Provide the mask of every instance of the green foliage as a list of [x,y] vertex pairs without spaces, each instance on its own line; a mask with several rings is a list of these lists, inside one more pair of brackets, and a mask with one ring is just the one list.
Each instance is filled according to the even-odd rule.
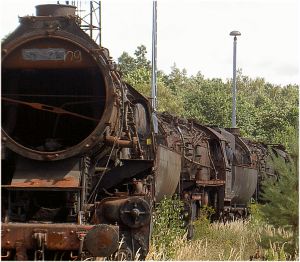
[[284,158],[275,156],[274,153],[272,156],[274,168],[278,175],[278,182],[276,178],[268,178],[263,184],[263,196],[266,204],[262,205],[254,204],[250,205],[251,217],[251,226],[254,230],[259,232],[258,243],[266,260],[286,260],[295,259],[299,256],[298,245],[298,234],[299,230],[298,221],[298,168],[297,164],[298,158],[298,132],[294,129],[293,129],[290,136],[287,140],[291,155],[295,157],[287,164]]
[[238,221],[224,224],[216,222],[210,224],[208,219],[203,219],[203,218],[195,223],[195,229],[196,235],[194,241],[196,244],[199,241],[206,241],[207,251],[206,258],[205,256],[204,260],[249,260],[250,256],[255,253],[256,245],[257,231],[252,230],[248,222]]
[[279,172],[279,178],[277,182],[270,178],[264,181],[264,187],[263,198],[268,202],[262,207],[262,211],[266,218],[269,223],[276,226],[282,226],[286,225],[297,228],[298,226],[298,177],[295,165],[291,163],[285,163],[283,158],[276,158],[274,162],[276,170]]
[[[266,179],[263,184],[263,197],[266,202],[267,203],[260,208],[265,221],[276,228],[281,228],[290,233],[289,235],[275,234],[271,237],[265,237],[262,241],[262,245],[266,245],[266,241],[270,241],[272,245],[275,243],[283,246],[285,252],[293,259],[298,255],[299,249],[298,245],[299,223],[299,194],[298,171],[298,165],[291,158],[288,163],[284,158],[277,156],[273,153],[272,157],[275,169],[278,174],[278,178],[276,181],[272,178]],[[291,145],[290,148],[296,151],[292,152],[292,154],[297,162],[298,158],[298,151],[295,145],[298,145],[298,136],[296,131],[291,138],[292,147]]]
[[[145,260],[183,260],[187,261],[198,260],[196,261],[205,260],[205,261],[212,260],[218,260],[222,261],[229,260],[249,260],[250,256],[254,254],[256,250],[256,240],[259,236],[256,231],[252,230],[248,222],[238,221],[230,223],[209,223],[207,218],[205,223],[206,231],[202,234],[192,240],[187,240],[185,236],[183,237],[179,235],[177,238],[172,238],[172,242],[167,245],[160,244],[164,242],[166,229],[162,229],[159,235],[159,231],[158,233],[159,242],[152,241],[149,254]],[[199,227],[203,227],[202,223],[198,222],[195,226],[196,228],[196,232],[198,232]]]
[[205,206],[201,207],[200,216],[198,220],[194,222],[195,230],[195,236],[193,242],[197,243],[199,241],[203,242],[205,241],[207,249],[209,250],[204,260],[248,260],[250,256],[255,252],[255,244],[256,232],[251,230],[250,225],[248,222],[243,223],[242,221],[239,221],[231,223],[211,223],[210,219],[215,211],[212,207]]
[[176,238],[183,238],[186,230],[182,228],[182,223],[180,219],[180,215],[183,210],[183,202],[176,197],[172,198],[165,198],[157,204],[156,209],[154,213],[153,223],[152,244],[157,250],[164,250],[161,254],[160,260],[165,260],[174,258],[174,255],[177,247],[174,245]]
[[205,80],[199,75],[195,78],[191,78],[191,87],[184,92],[185,111],[184,116],[197,119],[203,124],[225,126],[225,127],[230,125],[230,118],[231,114],[230,99],[229,93],[230,87],[223,84],[221,80],[217,79]]
[[[251,79],[239,70],[237,78],[237,124],[241,131],[242,136],[262,142],[284,144],[297,164],[298,158],[298,139],[293,138],[298,137],[299,93],[299,85],[278,86],[268,83],[262,78]],[[158,111],[167,111],[188,118],[196,119],[202,124],[226,127],[231,126],[231,109],[232,97],[231,93],[232,81],[228,79],[225,83],[220,79],[206,79],[200,72],[193,76],[188,76],[186,70],[181,70],[174,64],[169,75],[158,71]],[[262,231],[260,244],[269,252],[269,256],[274,259],[284,259],[282,253],[295,257],[298,250],[297,236],[298,232],[298,168],[296,164],[288,166],[282,162],[275,161],[276,171],[281,174],[278,183],[271,181],[266,182],[265,198],[268,202],[262,209],[260,214],[258,209],[252,211],[253,220],[256,224],[255,230],[260,227],[260,223],[264,224],[265,221],[277,228],[283,228],[289,232],[293,232],[292,236],[288,238],[277,233],[271,237]],[[124,52],[119,59],[119,66],[126,81],[146,96],[150,96],[151,76],[150,62],[146,57],[147,49],[143,46],[139,46],[133,57]],[[203,239],[203,236],[221,238],[220,233],[215,235],[210,230],[210,225],[207,217],[201,216],[200,221],[195,224],[198,239]],[[230,240],[225,253],[231,258]],[[172,257],[174,249],[170,248],[171,252],[167,251],[168,257]],[[171,237],[167,245],[171,247]]]
[[[240,129],[243,136],[259,141],[270,143],[280,143],[286,146],[290,143],[285,139],[289,137],[294,130],[298,130],[299,100],[299,86],[295,85],[279,86],[268,83],[262,78],[257,78],[253,79],[243,75],[240,69],[237,75],[237,124]],[[199,72],[194,76],[188,76],[186,69],[180,70],[175,64],[171,67],[171,71],[168,75],[161,71],[158,72],[158,111],[165,111],[185,117],[196,119],[203,124],[227,127],[231,126],[232,82],[231,80],[224,82],[220,79],[207,79]],[[132,57],[124,52],[119,59],[119,67],[125,80],[148,98],[150,96],[151,76],[151,63],[146,57],[147,51],[145,46],[139,46]]]
[[276,228],[272,226],[264,225],[260,227],[260,237],[258,243],[262,249],[264,256],[266,260],[278,260],[282,261],[289,260],[294,260],[297,255],[294,249],[289,242],[291,242],[287,239],[290,239],[292,235],[289,231],[287,231],[282,228]]
[[166,84],[172,91],[172,92],[176,95],[180,94],[183,89],[188,85],[188,82],[189,80],[187,76],[187,72],[185,69],[181,70],[178,67],[177,69],[175,62],[174,64],[171,68],[171,73],[165,78],[164,79]]
[[[298,160],[298,139],[293,138],[298,137],[299,93],[299,85],[278,86],[268,83],[262,78],[253,79],[243,75],[240,69],[237,76],[237,124],[241,131],[242,136],[255,140],[268,143],[281,143],[288,149],[296,164]],[[166,111],[181,116],[198,120],[202,124],[226,127],[231,126],[232,81],[227,79],[226,83],[220,79],[206,79],[200,72],[193,76],[188,76],[185,69],[181,70],[174,64],[171,69],[171,73],[166,75],[163,71],[158,71],[158,111]],[[289,232],[294,232],[291,238],[283,238],[278,234],[271,239],[268,234],[262,233],[262,239],[261,243],[265,241],[264,248],[270,250],[270,254],[277,254],[276,257],[284,259],[280,255],[281,249],[293,256],[293,252],[298,250],[298,243],[296,237],[298,230],[298,168],[295,164],[289,166],[278,160],[275,164],[277,172],[281,174],[278,182],[268,181],[265,186],[265,197],[267,204],[260,210],[252,211],[253,220],[257,221],[256,228],[265,221],[277,228],[283,228]],[[123,53],[119,59],[119,66],[125,80],[144,95],[150,96],[151,72],[150,61],[146,59],[147,49],[143,46],[139,46],[132,57],[127,53]],[[204,236],[211,236],[210,225],[206,216],[201,216],[200,221],[195,224],[199,239]],[[167,245],[172,246],[171,237],[167,234],[170,241],[166,241]],[[270,239],[273,248],[276,252],[270,249]],[[167,255],[171,257],[173,248]],[[163,219],[158,223],[163,225]],[[172,231],[169,227],[168,232]]]
[[194,222],[195,230],[195,239],[200,239],[204,236],[208,235],[210,230],[211,218],[211,217],[215,212],[214,208],[204,205],[206,206],[201,207],[200,214],[199,218]]
[[[286,134],[289,128],[297,126],[298,106],[299,97],[298,94],[299,87],[290,85],[283,87],[270,84],[265,82],[265,80],[261,78],[251,79],[248,77],[242,75],[241,71],[239,71],[237,79],[238,96],[237,101],[237,122],[243,134],[251,138],[269,143],[274,143],[279,142],[275,135],[280,134]],[[248,120],[244,117],[248,115]]]
[[[299,147],[299,138],[298,127],[288,126],[285,131],[286,132],[279,132],[274,134],[275,139],[274,143],[283,144],[284,144],[289,154],[292,158],[293,162],[297,165],[298,164],[298,159],[299,151],[298,153]],[[297,166],[295,167],[298,168]]]
[[281,247],[279,243],[273,243],[273,245],[270,241],[270,247],[266,252],[265,259],[268,261],[285,261],[287,260],[287,256],[284,250],[284,243]]
[[[183,234],[180,221],[177,219],[183,206],[182,202],[178,202],[178,200],[164,199],[157,209],[157,213],[158,217],[155,223],[150,250],[146,260],[215,260],[219,260],[223,261],[228,260],[248,260],[251,256],[261,260],[280,260],[282,261],[290,259],[290,255],[286,251],[286,247],[287,243],[281,241],[280,237],[286,239],[291,236],[291,232],[265,224],[262,219],[263,217],[260,210],[257,205],[252,205],[251,210],[251,221],[236,221],[224,224],[216,222],[210,224],[209,217],[213,214],[212,209],[208,207],[204,207],[201,211],[200,219],[194,223],[196,235],[193,240],[188,241]],[[257,223],[253,227],[253,217]]]
[[[123,77],[123,80],[131,85],[145,96],[150,98],[151,88],[151,72],[150,61],[146,57],[147,50],[144,45],[138,47],[134,54],[134,58],[127,53],[125,51],[118,60],[118,65]],[[174,94],[170,88],[166,85],[167,79],[166,75],[162,72],[158,72],[157,86],[158,92],[158,111],[167,111],[179,115],[183,114],[183,103],[182,98],[178,95]]]
[[257,238],[256,242],[259,246],[258,248],[261,259],[274,261],[275,260],[284,261],[294,259],[296,260],[298,255],[294,248],[289,244],[289,239],[292,239],[293,234],[290,230],[283,227],[276,227],[272,225],[267,224],[264,215],[261,210],[261,206],[259,204],[251,205],[251,215],[250,219],[249,228],[254,232],[256,232]]
[[255,230],[261,226],[261,225],[265,224],[265,221],[263,215],[261,211],[261,207],[260,205],[256,203],[251,203],[249,207],[250,215],[250,224],[254,229]]
[[144,45],[138,46],[134,54],[135,56],[136,57],[131,57],[127,52],[123,52],[123,53],[118,59],[118,65],[120,70],[123,74],[125,77],[129,75],[134,71],[137,69],[144,69],[149,70],[151,69],[150,62],[147,58],[146,56],[147,52],[146,47]]

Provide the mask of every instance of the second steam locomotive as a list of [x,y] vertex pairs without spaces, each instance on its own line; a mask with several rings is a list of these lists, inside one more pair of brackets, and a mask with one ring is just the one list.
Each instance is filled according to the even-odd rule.
[[[196,121],[183,119],[164,113],[158,114],[158,133],[154,133],[152,123],[152,113],[149,101],[132,87],[122,81],[107,49],[100,47],[82,31],[73,6],[65,5],[39,5],[36,16],[20,17],[20,26],[2,42],[2,219],[2,259],[14,260],[78,260],[90,257],[108,257],[132,260],[138,255],[143,260],[148,252],[154,204],[160,201],[163,197],[178,194],[185,203],[188,215],[185,219],[192,236],[192,222],[199,216],[201,207],[207,205],[214,207],[216,216],[246,215],[249,200],[257,195],[259,180],[264,174],[274,174],[271,163],[268,159],[268,146],[241,138],[237,129],[225,129],[201,125]],[[284,150],[277,145],[271,149],[286,158]]]

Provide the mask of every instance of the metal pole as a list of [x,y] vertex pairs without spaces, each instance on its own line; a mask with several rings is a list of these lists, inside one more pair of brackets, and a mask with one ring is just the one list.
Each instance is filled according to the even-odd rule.
[[152,69],[151,90],[151,98],[152,98],[151,102],[153,110],[153,118],[154,132],[157,133],[158,131],[158,126],[156,114],[157,106],[157,1],[153,0],[153,15],[152,36]]
[[233,45],[233,83],[232,92],[233,96],[232,103],[232,127],[235,128],[236,128],[236,42],[237,38],[235,35]]
[[102,18],[101,11],[102,13],[101,7],[102,9],[101,2],[100,0],[98,4],[99,4],[99,45],[101,48],[102,44]]
[[157,108],[155,107],[157,106],[156,102],[157,82],[157,42],[156,44],[157,38],[157,2],[155,1],[153,1],[153,16],[152,35],[152,79],[151,84],[152,88],[152,92],[151,96],[152,100],[152,106],[154,111],[156,111]]
[[93,40],[93,4],[91,0],[90,3],[90,36]]
[[229,34],[232,36],[234,36],[233,47],[233,77],[232,94],[232,128],[236,128],[236,91],[236,58],[237,36],[241,35],[241,33],[237,31],[233,31]]

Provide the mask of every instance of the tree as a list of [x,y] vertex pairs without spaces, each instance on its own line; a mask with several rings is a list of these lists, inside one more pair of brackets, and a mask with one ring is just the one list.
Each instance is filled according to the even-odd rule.
[[121,71],[123,76],[126,77],[131,72],[136,69],[135,59],[128,54],[127,52],[123,52],[119,58],[118,59],[118,67],[120,71]]
[[[284,246],[286,252],[294,259],[297,257],[299,251],[298,246],[299,222],[299,205],[298,201],[299,197],[298,168],[297,164],[294,160],[298,161],[298,146],[294,146],[295,152],[291,152],[292,159],[291,157],[288,162],[283,158],[274,154],[272,156],[274,167],[278,174],[278,178],[275,182],[273,178],[269,178],[264,181],[263,186],[263,191],[262,195],[266,203],[260,208],[265,219],[268,223],[274,226],[283,228],[291,233],[292,237],[281,237],[281,239],[276,235],[276,242],[286,243]],[[292,143],[298,145],[298,132],[295,130]]]
[[135,57],[136,66],[140,68],[141,67],[145,68],[150,70],[151,68],[151,63],[146,57],[147,51],[145,46],[143,45],[139,46],[138,46],[134,53]]
[[[286,138],[290,136],[291,130],[298,127],[299,103],[299,86],[295,85],[279,86],[267,82],[262,78],[258,77],[254,79],[244,75],[238,69],[237,80],[237,125],[240,129],[242,136],[261,142],[272,143],[281,143],[288,147],[288,142]],[[231,93],[232,81],[228,80],[225,82],[218,78],[207,79],[199,72],[194,76],[188,76],[186,69],[180,69],[174,64],[171,68],[171,72],[167,75],[162,71],[158,71],[158,111],[165,111],[185,117],[197,119],[200,123],[208,125],[216,125],[222,127],[231,127],[232,94]],[[118,59],[118,64],[123,76],[123,79],[147,97],[150,97],[151,77],[151,62],[146,58],[147,51],[145,46],[141,45],[136,50],[132,56],[125,52]]]
[[200,73],[195,77],[191,77],[187,87],[182,90],[184,102],[184,106],[185,110],[184,115],[185,117],[192,118],[196,119],[203,124],[210,125],[216,125],[224,127],[229,127],[230,125],[231,107],[230,98],[230,86],[223,83],[221,79],[204,79]]
[[118,59],[118,65],[119,69],[122,73],[125,78],[133,72],[138,69],[143,69],[150,72],[151,68],[151,63],[147,58],[146,56],[147,52],[146,47],[143,45],[139,46],[138,46],[134,53],[134,57],[130,56],[127,52],[123,52],[119,58]]
[[[123,80],[131,85],[145,96],[150,98],[151,82],[151,64],[149,60],[147,60],[146,55],[147,51],[145,46],[138,46],[134,53],[134,57],[130,56],[128,53],[124,52],[118,60],[118,65],[121,72],[123,76]],[[158,74],[157,82],[158,96],[158,111],[168,111],[174,114],[181,115],[183,112],[183,103],[181,97],[174,94],[170,88],[166,84],[166,76],[161,70]]]
[[175,62],[171,68],[171,72],[167,77],[166,85],[171,89],[173,93],[177,95],[188,86],[188,81],[187,72],[185,69],[181,70],[178,67],[177,69]]

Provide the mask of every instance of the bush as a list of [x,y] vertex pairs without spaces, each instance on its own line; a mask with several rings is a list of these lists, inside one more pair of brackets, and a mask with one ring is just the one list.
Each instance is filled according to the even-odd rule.
[[163,260],[174,259],[175,252],[178,247],[176,244],[177,239],[182,239],[187,237],[185,236],[186,230],[182,226],[182,222],[180,218],[181,214],[183,210],[183,202],[176,197],[172,198],[165,198],[157,205],[154,213],[153,224],[153,228],[150,251],[147,259],[158,260]]

